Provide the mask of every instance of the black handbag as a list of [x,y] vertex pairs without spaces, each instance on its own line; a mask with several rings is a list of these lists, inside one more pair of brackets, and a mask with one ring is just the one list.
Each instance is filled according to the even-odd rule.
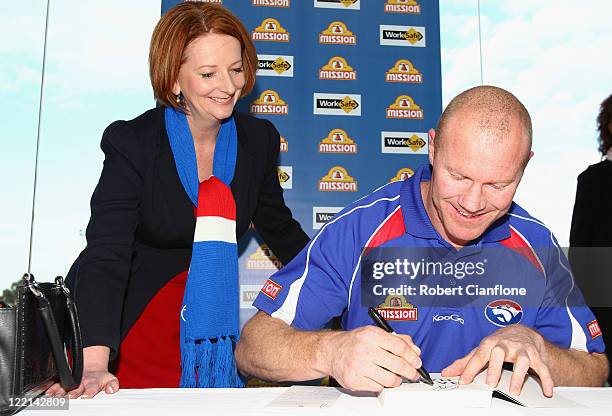
[[[15,307],[0,308],[0,415],[4,416],[16,413],[58,381],[66,391],[74,389],[80,384],[83,370],[83,351],[76,307],[64,282],[62,277],[57,277],[54,282],[45,282],[37,283],[31,274],[25,274],[17,289],[17,303]],[[72,364],[71,368],[66,352],[66,348],[70,349]]]

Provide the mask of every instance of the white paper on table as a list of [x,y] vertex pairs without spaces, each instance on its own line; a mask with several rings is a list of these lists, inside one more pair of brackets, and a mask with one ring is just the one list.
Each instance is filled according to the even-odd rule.
[[[522,389],[519,396],[510,394],[509,389],[512,373],[511,371],[504,369],[495,391],[510,398],[518,402],[522,405],[531,408],[569,408],[586,407],[564,396],[555,390],[551,398],[545,397],[538,379],[529,375],[526,378]],[[486,380],[486,369],[475,378],[474,383],[484,384]]]
[[279,396],[270,402],[266,407],[280,407],[303,408],[328,408],[333,406],[337,399],[341,396],[342,392],[338,389],[320,386],[291,386]]
[[477,382],[466,385],[458,385],[458,377],[444,378],[438,373],[432,373],[431,376],[434,383],[433,387],[421,382],[407,382],[396,388],[386,388],[379,394],[379,401],[385,410],[390,409],[404,410],[411,408],[472,408],[476,407],[489,408],[492,400],[492,388],[483,383]]

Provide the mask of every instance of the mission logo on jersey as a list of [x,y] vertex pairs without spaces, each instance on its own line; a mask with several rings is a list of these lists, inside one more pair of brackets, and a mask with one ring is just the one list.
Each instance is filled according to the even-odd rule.
[[389,295],[383,303],[379,305],[376,309],[381,316],[386,320],[393,321],[414,321],[418,320],[418,308],[411,304],[401,295]]

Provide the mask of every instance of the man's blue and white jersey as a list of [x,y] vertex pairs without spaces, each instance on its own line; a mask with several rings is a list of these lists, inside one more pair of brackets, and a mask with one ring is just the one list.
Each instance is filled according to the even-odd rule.
[[482,339],[502,327],[518,323],[535,329],[549,341],[561,347],[601,353],[605,349],[598,324],[575,284],[566,258],[551,232],[514,202],[507,214],[491,225],[483,235],[469,245],[457,250],[440,236],[431,223],[422,201],[420,183],[431,179],[431,167],[422,166],[408,181],[389,183],[345,208],[326,224],[297,257],[267,281],[253,304],[257,308],[299,329],[310,330],[320,329],[334,317],[341,316],[343,328],[349,330],[372,324],[367,312],[367,306],[376,307],[398,333],[408,334],[421,349],[424,366],[434,372],[438,372],[476,347]]

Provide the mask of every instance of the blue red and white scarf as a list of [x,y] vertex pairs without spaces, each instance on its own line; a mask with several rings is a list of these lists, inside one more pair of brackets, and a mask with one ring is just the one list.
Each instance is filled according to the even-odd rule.
[[243,387],[244,383],[238,375],[234,359],[233,348],[239,337],[239,302],[238,259],[235,228],[236,214],[235,202],[230,187],[236,165],[237,137],[235,121],[232,116],[222,123],[216,141],[213,162],[213,175],[199,184],[194,143],[185,114],[168,106],[165,110],[165,124],[180,180],[191,201],[196,207],[196,224],[192,254],[184,295],[180,319],[182,373],[180,387]]

